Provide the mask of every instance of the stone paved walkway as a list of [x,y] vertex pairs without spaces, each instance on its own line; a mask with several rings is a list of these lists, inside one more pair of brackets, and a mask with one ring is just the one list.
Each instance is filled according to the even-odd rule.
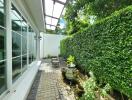
[[[70,88],[65,85],[62,80],[61,72],[61,68],[53,68],[50,62],[52,61],[48,60],[45,60],[43,64],[42,62],[41,68],[40,66],[39,71],[34,82],[29,94],[27,98],[27,100],[75,100],[74,97],[73,93],[72,93],[69,95],[68,91],[70,91]],[[63,66],[62,64],[61,67]]]

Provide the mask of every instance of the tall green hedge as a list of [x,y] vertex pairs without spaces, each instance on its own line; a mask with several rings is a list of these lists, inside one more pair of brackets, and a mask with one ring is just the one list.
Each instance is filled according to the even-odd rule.
[[109,83],[114,89],[116,89],[125,94],[129,97],[132,98],[132,6],[130,6],[126,8],[116,12],[110,16],[95,24],[82,30],[79,30],[78,33],[69,38],[62,40],[61,45],[61,53],[63,56],[74,55],[76,59],[77,64],[79,64],[83,70],[87,71],[92,70],[97,79],[105,83]]

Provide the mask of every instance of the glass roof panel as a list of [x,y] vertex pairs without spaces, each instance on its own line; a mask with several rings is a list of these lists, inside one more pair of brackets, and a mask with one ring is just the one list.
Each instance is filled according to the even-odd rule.
[[51,24],[51,20],[52,18],[47,16],[45,17],[46,23],[47,24]]
[[55,30],[56,27],[54,26],[46,25],[46,29],[53,30]]
[[45,11],[46,15],[48,15],[52,16],[53,6],[53,0],[45,0]]
[[56,2],[54,6],[54,9],[53,16],[59,18],[61,14],[64,7],[65,6],[61,4]]
[[55,26],[51,26],[51,30],[55,30],[56,27]]
[[46,25],[46,29],[51,29],[50,25]]
[[45,4],[44,2],[45,6],[45,8],[44,12],[45,10],[44,14],[45,12],[45,17],[46,29],[55,30],[59,19],[62,13],[63,12],[64,14],[63,9],[64,11],[64,7],[65,5],[67,0],[45,0]]
[[52,18],[52,23],[51,24],[55,26],[57,25],[58,21],[58,19]]
[[66,0],[57,0],[62,2],[65,3],[66,3]]

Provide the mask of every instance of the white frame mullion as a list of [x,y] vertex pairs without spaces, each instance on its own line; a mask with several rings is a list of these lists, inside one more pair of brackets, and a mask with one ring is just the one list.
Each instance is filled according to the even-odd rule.
[[6,63],[7,67],[6,65],[7,69],[6,67],[7,82],[7,88],[10,89],[11,89],[12,85],[12,34],[11,27],[12,29],[11,16],[11,0],[7,0],[5,1],[6,13],[5,11],[6,15],[6,54],[7,62]]

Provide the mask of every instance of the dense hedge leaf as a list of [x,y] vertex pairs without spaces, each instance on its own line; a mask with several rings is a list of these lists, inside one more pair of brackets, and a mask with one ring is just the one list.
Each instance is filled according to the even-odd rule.
[[97,23],[82,30],[78,30],[78,33],[69,38],[62,40],[61,45],[61,54],[64,56],[72,55],[75,56],[77,64],[80,65],[83,70],[87,71],[92,70],[94,73],[97,79],[103,82],[108,83],[115,89],[120,90],[118,91],[122,92],[131,98],[132,98],[132,6],[130,6],[126,8],[116,12],[109,17],[106,18]]

